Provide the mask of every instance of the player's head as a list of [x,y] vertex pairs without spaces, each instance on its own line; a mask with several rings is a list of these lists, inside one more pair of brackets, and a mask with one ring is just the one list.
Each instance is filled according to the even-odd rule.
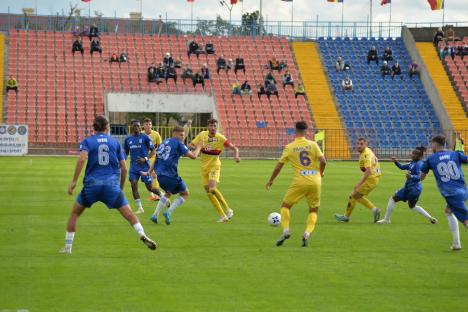
[[184,139],[184,128],[180,126],[175,126],[173,129],[173,137],[181,141],[185,140]]
[[412,153],[411,157],[413,161],[417,161],[422,159],[426,150],[426,147],[420,146],[418,147],[416,147],[412,152]]
[[209,133],[209,134],[214,135],[216,134],[218,126],[218,121],[216,119],[212,118],[207,121],[207,126]]
[[145,118],[143,121],[143,126],[144,130],[147,134],[151,133],[152,127],[152,120],[149,118]]
[[132,120],[131,123],[132,128],[132,132],[135,136],[136,135],[140,134],[141,130],[141,125],[139,120]]
[[368,142],[366,138],[361,137],[359,139],[358,137],[357,144],[357,149],[359,153],[362,153],[367,146],[368,146]]
[[99,116],[96,116],[93,122],[93,127],[95,132],[108,132],[108,127],[109,123],[106,117],[102,115],[97,115]]
[[446,140],[445,136],[441,135],[437,135],[432,138],[432,148],[433,152],[436,152],[444,149],[445,148]]
[[306,122],[302,121],[299,121],[295,123],[295,131],[297,136],[305,136],[306,132],[308,128],[308,126]]

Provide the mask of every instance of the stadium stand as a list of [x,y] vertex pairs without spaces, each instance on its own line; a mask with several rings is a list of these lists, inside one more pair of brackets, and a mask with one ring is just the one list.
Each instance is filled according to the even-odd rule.
[[[336,99],[341,116],[345,124],[350,141],[354,144],[359,136],[370,137],[370,144],[381,152],[395,148],[410,148],[422,144],[426,145],[433,133],[440,131],[440,125],[431,103],[428,98],[420,81],[416,76],[411,81],[406,73],[410,60],[400,37],[395,40],[380,38],[376,39],[324,38],[319,38],[318,43]],[[404,81],[397,78],[392,81],[390,77],[383,81],[380,72],[380,67],[372,63],[367,66],[366,57],[368,51],[371,46],[376,46],[380,58],[386,46],[390,46],[393,51],[394,61],[399,61],[400,65],[404,71]],[[348,73],[335,71],[335,61],[340,54],[347,61],[351,62],[351,69]],[[341,92],[341,86],[342,78],[348,74],[353,81],[354,92]]]
[[332,143],[339,142],[341,144],[329,144],[327,148],[328,155],[335,158],[340,158],[349,159],[349,148],[342,129],[344,129],[330,90],[315,43],[309,42],[293,42],[292,45],[296,58],[299,69],[301,72],[306,93],[310,94],[309,99],[310,108],[313,114],[316,127],[320,129],[335,129],[327,132],[327,141]]
[[[240,50],[245,60],[247,72],[245,76],[239,71],[237,78],[241,84],[246,78],[254,89],[258,83],[263,83],[263,67],[272,56],[286,61],[296,82],[300,82],[298,71],[295,67],[292,53],[285,38],[217,37],[194,37],[199,43],[213,41],[217,54],[188,58],[186,52],[186,37],[145,35],[141,34],[102,34],[101,39],[103,50],[102,56],[96,53],[90,56],[88,40],[83,40],[85,52],[83,57],[78,53],[73,56],[71,52],[72,34],[65,32],[10,30],[9,71],[16,76],[21,86],[21,91],[17,95],[12,92],[8,95],[8,112],[7,121],[11,123],[27,123],[30,127],[30,143],[35,144],[66,144],[73,146],[86,135],[95,115],[104,113],[104,96],[105,92],[207,92],[215,97],[220,121],[224,131],[237,145],[247,147],[277,147],[288,141],[287,131],[298,120],[304,120],[313,125],[306,101],[303,97],[294,98],[293,88],[279,88],[279,101],[273,96],[271,102],[264,97],[260,101],[256,96],[233,99],[230,95],[230,87],[237,80],[233,72],[216,74],[216,59],[219,54],[235,59]],[[176,84],[171,80],[167,83],[156,84],[147,82],[147,67],[154,62],[161,62],[166,52],[170,52],[174,58],[181,57],[183,64],[189,64],[195,73],[205,62],[209,67],[212,79],[206,82],[205,91],[199,84],[194,91],[191,84],[184,85],[181,80]],[[126,52],[129,56],[129,62],[118,65],[110,64],[105,60],[113,53]],[[281,82],[281,75],[274,73],[279,86]]]
[[[2,90],[2,94],[4,93],[5,87],[4,83],[5,79],[4,74],[4,63],[5,57],[4,59],[5,49],[5,35],[2,33],[0,33],[0,90]],[[0,119],[3,119],[3,96],[0,96]]]
[[[429,43],[420,42],[415,44],[420,54],[424,61],[425,65],[428,70],[430,75],[436,86],[438,91],[454,129],[460,131],[468,128],[468,120],[460,102],[448,77],[433,45]],[[466,65],[465,67],[465,75],[466,73]]]

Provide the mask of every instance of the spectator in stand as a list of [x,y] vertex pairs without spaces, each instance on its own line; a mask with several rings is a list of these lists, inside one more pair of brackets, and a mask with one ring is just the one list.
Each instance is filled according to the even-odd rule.
[[182,68],[182,58],[180,55],[174,62],[174,67],[177,68]]
[[89,31],[88,26],[84,26],[83,31],[81,31],[80,36],[83,41],[84,36],[85,37],[89,37]]
[[126,52],[122,52],[119,57],[119,62],[121,63],[125,63],[129,61],[129,58],[127,53]]
[[172,67],[167,67],[165,73],[165,80],[167,84],[168,79],[173,79],[175,84],[177,83],[177,73],[175,67],[171,66]]
[[185,68],[182,73],[181,78],[183,79],[183,83],[185,84],[187,79],[193,80],[193,71],[189,66],[189,64],[187,64],[186,63]]
[[377,65],[379,64],[378,55],[377,51],[375,46],[372,46],[370,50],[368,51],[367,58],[367,64],[369,65],[371,61],[375,61]]
[[163,66],[166,68],[175,66],[174,65],[174,61],[170,53],[168,51],[165,55],[165,57],[163,59]]
[[401,67],[400,67],[398,62],[397,62],[392,66],[391,79],[392,77],[392,81],[397,74],[399,76],[401,80],[403,80],[403,76],[402,74]]
[[284,69],[288,68],[288,66],[285,60],[281,60],[279,64],[279,69],[278,71],[280,72]]
[[335,68],[337,72],[343,71],[344,69],[344,62],[341,56],[339,56],[336,61],[335,64]]
[[230,70],[234,68],[235,68],[235,66],[234,62],[232,58],[230,58],[227,64],[226,69],[226,73],[230,72],[228,71]]
[[284,90],[286,86],[287,85],[291,85],[294,90],[294,81],[292,77],[290,72],[288,71],[286,71],[283,77],[283,82],[282,80]]
[[84,50],[82,42],[80,38],[78,36],[74,42],[73,41],[72,48],[72,52],[73,56],[78,50],[80,52],[83,57],[84,53]]
[[246,79],[243,84],[241,86],[241,92],[242,96],[247,95],[249,95],[251,99],[252,97],[252,90],[250,85]]
[[79,39],[81,36],[80,26],[75,26],[74,30],[72,31],[72,35],[74,39]]
[[387,62],[388,61],[384,61],[382,66],[381,67],[380,71],[383,79],[385,79],[385,76],[391,74],[391,69]]
[[201,70],[201,72],[205,80],[209,80],[211,77],[209,69],[207,66],[206,62],[202,67]]
[[200,48],[199,45],[193,38],[193,40],[189,42],[188,46],[188,50],[187,54],[190,59],[191,54],[196,54],[198,60],[200,52]]
[[93,38],[91,42],[90,51],[91,56],[93,53],[94,52],[99,52],[99,54],[102,54],[102,50],[100,40],[96,38]]
[[273,94],[276,95],[277,99],[279,99],[279,95],[277,85],[274,83],[270,83],[266,89],[266,94],[268,99],[270,100],[270,96]]
[[392,61],[393,59],[393,52],[391,48],[387,46],[384,51],[382,58],[383,60],[388,61]]
[[6,90],[7,94],[10,90],[14,90],[17,95],[18,91],[18,83],[16,79],[15,79],[13,75],[10,75],[10,76],[7,82],[6,86]]
[[201,84],[204,90],[205,86],[205,83],[204,78],[201,72],[202,71],[198,71],[193,77],[192,81],[193,83],[193,87],[195,88],[197,84]]
[[350,66],[349,62],[345,62],[344,65],[343,69],[344,71],[348,71],[351,70],[351,66]]
[[342,81],[342,91],[344,92],[348,91],[352,91],[353,93],[353,85],[352,80],[348,77],[350,76],[346,76]]
[[420,72],[419,67],[415,60],[413,60],[411,64],[409,66],[408,70],[409,78],[411,79],[413,75],[420,77]]
[[445,34],[446,42],[454,42],[456,40],[455,33],[455,32],[452,27],[449,27]]
[[210,40],[205,46],[205,53],[208,54],[215,54],[215,51],[213,42]]
[[273,57],[273,58],[269,60],[269,66],[270,70],[275,70],[280,71],[279,61],[275,58],[277,57]]
[[183,126],[184,132],[184,141],[187,146],[191,142],[193,138],[192,137],[192,120],[189,119],[185,125]]
[[109,59],[109,63],[119,63],[119,58],[117,54],[115,53],[113,53]]
[[439,43],[440,42],[444,40],[445,35],[443,31],[442,32],[442,28],[438,28],[438,29],[434,35],[434,37],[433,42],[435,47],[437,47]]
[[237,76],[237,70],[243,70],[244,76],[246,71],[245,69],[245,65],[244,60],[240,55],[236,58],[234,71]]
[[439,52],[439,56],[441,60],[444,60],[445,58],[449,53],[449,49],[448,45],[444,44],[441,44]]
[[99,37],[99,33],[100,35],[98,28],[94,22],[93,24],[89,30],[89,32],[88,36],[90,41],[95,37]]
[[242,96],[240,95],[242,95],[241,88],[238,82],[237,81],[232,85],[231,90],[231,97],[235,98],[233,97],[236,95]]
[[454,46],[450,46],[449,49],[450,55],[452,59],[453,61],[456,55],[456,47]]
[[157,79],[156,72],[157,69],[154,63],[152,63],[148,68],[147,72],[147,76],[148,82],[156,82],[156,77]]
[[165,79],[166,75],[166,71],[164,67],[162,62],[161,61],[156,69],[156,78],[157,76],[156,82],[159,83],[163,80],[161,79]]
[[296,98],[300,95],[304,97],[305,97],[305,89],[304,87],[300,82],[297,87],[294,90],[295,98]]
[[461,59],[463,60],[465,55],[468,55],[468,44],[465,44],[463,50],[462,54],[461,55]]
[[261,100],[261,96],[265,94],[266,96],[266,91],[264,86],[260,84],[258,84],[257,87],[257,95],[259,99],[260,100]]
[[271,70],[270,69],[264,79],[264,84],[266,89],[267,88],[269,84],[276,84],[276,81],[273,75]]
[[223,54],[221,54],[221,55],[216,62],[217,68],[217,74],[219,75],[220,70],[226,70],[226,72],[228,71],[227,66],[227,64]]

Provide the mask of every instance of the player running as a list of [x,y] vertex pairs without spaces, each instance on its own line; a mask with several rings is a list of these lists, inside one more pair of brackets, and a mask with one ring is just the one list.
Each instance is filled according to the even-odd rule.
[[360,154],[359,164],[360,168],[363,173],[362,177],[353,190],[349,198],[346,210],[344,215],[335,214],[336,219],[341,222],[349,222],[353,210],[356,204],[356,201],[363,205],[372,211],[374,216],[374,224],[380,219],[380,210],[364,196],[368,195],[373,189],[375,189],[379,182],[381,174],[380,165],[377,158],[368,146],[368,141],[363,138],[359,138],[357,142],[357,149]]
[[103,116],[97,116],[94,121],[93,126],[96,134],[83,140],[80,146],[80,154],[77,163],[73,179],[68,189],[68,194],[72,195],[85,162],[88,160],[83,181],[83,188],[75,202],[68,221],[65,242],[65,247],[60,250],[61,253],[71,254],[73,241],[75,234],[77,221],[86,208],[90,207],[96,202],[100,201],[107,205],[109,209],[117,209],[120,213],[133,227],[140,237],[140,240],[150,249],[155,250],[158,245],[146,235],[143,228],[138,219],[133,213],[122,191],[125,183],[127,170],[124,153],[119,143],[107,134],[108,130],[108,120]]
[[447,151],[445,148],[446,140],[444,136],[435,136],[432,140],[432,146],[433,154],[425,160],[421,168],[421,181],[424,180],[429,170],[432,170],[437,183],[438,188],[441,194],[445,198],[447,205],[445,211],[448,221],[449,229],[451,230],[453,239],[451,247],[453,251],[461,250],[461,246],[457,219],[468,228],[468,211],[465,202],[468,198],[468,194],[461,165],[461,163],[468,163],[468,157],[462,153],[455,151]]
[[150,165],[149,162],[149,157],[153,156],[155,152],[153,143],[150,138],[145,134],[141,133],[141,128],[139,120],[132,120],[132,135],[126,138],[124,145],[126,155],[130,155],[130,169],[129,180],[131,184],[133,197],[137,208],[136,214],[144,213],[138,189],[138,183],[140,176],[148,191],[161,196],[159,189],[152,187],[153,180],[152,176],[143,176],[139,173],[148,171]]
[[307,220],[307,225],[302,238],[302,246],[306,247],[311,233],[313,232],[317,219],[317,215],[320,204],[321,184],[321,180],[324,174],[326,161],[317,143],[306,139],[305,135],[308,127],[306,123],[301,121],[295,124],[296,134],[295,140],[286,146],[269,180],[266,185],[266,190],[270,189],[274,181],[281,171],[285,163],[290,161],[295,173],[294,178],[289,187],[283,199],[281,206],[281,224],[283,229],[283,233],[275,245],[280,246],[290,237],[289,227],[290,217],[290,208],[305,196],[309,206],[309,214]]
[[[153,143],[155,151],[158,147],[161,144],[162,140],[160,134],[156,131],[152,129],[152,120],[149,118],[145,118],[143,121],[143,133],[149,136]],[[152,185],[153,189],[159,189],[159,186],[156,175],[153,171],[153,173],[151,176],[153,180]],[[148,199],[155,201],[159,200],[160,197],[152,192],[150,192],[150,198]],[[155,159],[155,153],[151,154],[151,151],[148,156],[150,163],[153,163]]]
[[157,224],[159,214],[164,207],[168,203],[171,196],[177,194],[181,195],[175,200],[174,200],[168,209],[163,214],[167,225],[171,224],[171,215],[175,209],[182,205],[187,199],[189,195],[189,191],[184,181],[178,174],[178,161],[181,156],[187,156],[192,159],[196,159],[201,149],[201,145],[197,146],[194,152],[192,152],[183,144],[184,136],[184,129],[177,125],[173,130],[173,137],[165,140],[158,147],[156,160],[151,165],[147,173],[142,171],[142,175],[150,175],[155,169],[157,176],[157,178],[161,187],[165,192],[157,205],[154,213],[151,217],[150,220]]
[[211,202],[217,211],[220,217],[218,222],[222,223],[226,222],[233,217],[234,213],[227,203],[222,194],[218,189],[217,186],[219,182],[221,166],[219,156],[223,151],[225,147],[229,148],[235,152],[235,160],[238,164],[240,162],[239,151],[237,147],[233,144],[223,135],[217,132],[218,122],[216,119],[209,119],[207,123],[208,125],[208,131],[203,131],[199,133],[189,146],[193,149],[197,144],[202,144],[201,154],[201,175],[204,188]]
[[422,191],[422,185],[420,179],[421,167],[423,163],[422,159],[426,150],[426,147],[416,147],[412,152],[411,158],[412,160],[410,163],[403,165],[398,162],[393,156],[392,159],[395,165],[402,170],[407,170],[406,177],[407,179],[403,188],[398,191],[389,199],[387,208],[384,219],[378,221],[379,224],[387,224],[391,223],[390,218],[396,203],[400,201],[408,202],[408,206],[411,210],[420,214],[423,216],[433,224],[438,223],[437,219],[432,217],[429,213],[420,206],[416,206]]

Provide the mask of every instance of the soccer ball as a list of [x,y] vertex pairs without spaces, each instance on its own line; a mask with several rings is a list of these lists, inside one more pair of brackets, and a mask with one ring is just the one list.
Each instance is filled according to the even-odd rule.
[[279,213],[275,212],[271,213],[270,213],[268,217],[268,223],[272,226],[278,226],[281,222],[281,215]]

